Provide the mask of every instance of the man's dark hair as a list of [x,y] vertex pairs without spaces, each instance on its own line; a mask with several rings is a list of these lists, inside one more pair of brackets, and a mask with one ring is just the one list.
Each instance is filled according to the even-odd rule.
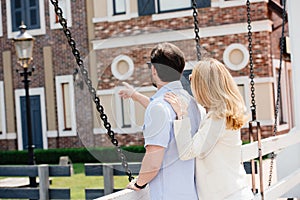
[[182,51],[176,46],[170,43],[161,43],[156,46],[151,52],[151,62],[157,71],[158,75],[161,80],[165,82],[169,82],[179,80],[184,69],[185,65],[184,55]]

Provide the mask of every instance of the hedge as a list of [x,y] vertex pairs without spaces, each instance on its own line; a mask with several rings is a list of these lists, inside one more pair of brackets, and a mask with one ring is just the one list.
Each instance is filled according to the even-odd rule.
[[[115,147],[100,147],[98,148],[72,148],[50,149],[47,150],[37,149],[34,151],[35,155],[36,164],[58,164],[60,156],[68,156],[72,163],[88,163],[111,162],[120,162],[120,160]],[[28,164],[28,154],[27,150],[18,151],[0,151],[0,165],[21,164]],[[127,147],[122,147],[123,152],[125,155],[128,162],[140,162],[144,155],[145,150],[143,146],[129,146]]]

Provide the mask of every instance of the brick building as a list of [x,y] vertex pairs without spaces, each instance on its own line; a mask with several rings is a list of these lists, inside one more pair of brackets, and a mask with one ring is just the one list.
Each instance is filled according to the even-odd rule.
[[[170,0],[126,0],[122,1],[108,0],[92,0],[80,1],[63,0],[59,1],[70,24],[70,29],[80,51],[90,77],[99,97],[113,129],[117,135],[120,145],[143,144],[142,130],[144,109],[134,102],[120,99],[117,93],[122,86],[121,82],[125,81],[135,86],[137,90],[149,96],[155,92],[155,88],[151,86],[150,74],[146,64],[149,59],[150,52],[154,45],[160,42],[169,42],[173,43],[183,50],[187,61],[186,72],[190,72],[194,63],[197,62],[192,4],[190,0],[181,0],[176,3]],[[42,148],[61,148],[85,146],[87,147],[111,145],[106,135],[106,131],[92,101],[86,86],[82,86],[82,77],[73,74],[76,64],[60,27],[56,23],[53,9],[48,1],[36,0],[39,5],[39,14],[40,32],[28,25],[30,33],[36,38],[33,61],[36,67],[30,88],[31,95],[37,93],[40,97],[42,137]],[[247,17],[245,0],[197,0],[200,32],[200,43],[204,54],[216,58],[225,63],[234,77],[245,99],[246,105],[249,110],[251,104],[250,93]],[[257,109],[257,120],[261,122],[264,138],[272,134],[274,119],[274,111],[279,63],[279,39],[281,35],[281,6],[279,1],[253,0],[251,4],[252,20],[253,56],[255,72],[255,94]],[[15,71],[16,58],[11,39],[17,32],[16,28],[12,30],[13,12],[17,13],[17,1],[2,0],[2,34],[1,38],[2,52],[0,71],[0,101],[6,102],[0,106],[1,121],[0,149],[24,149],[22,117],[20,105],[23,94],[21,78]],[[286,132],[293,126],[291,79],[291,67],[288,55],[285,54],[282,73],[281,96],[282,105],[280,107],[278,129],[281,134]],[[243,130],[243,139],[247,140],[247,125]],[[288,32],[286,27],[286,37]]]

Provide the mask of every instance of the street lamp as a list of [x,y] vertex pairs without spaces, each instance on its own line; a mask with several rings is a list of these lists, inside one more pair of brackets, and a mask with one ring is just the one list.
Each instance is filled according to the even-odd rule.
[[[25,78],[21,81],[24,83],[25,94],[26,106],[27,129],[28,143],[28,164],[30,165],[34,165],[35,163],[34,149],[35,147],[33,143],[32,131],[31,122],[31,115],[29,89],[29,82],[30,84],[29,76],[31,76],[34,69],[29,69],[29,65],[32,60],[32,52],[34,44],[34,39],[31,35],[26,32],[26,25],[22,24],[23,25],[19,26],[20,33],[13,39],[16,51],[18,58],[18,62],[23,69],[23,71],[19,74]],[[36,177],[29,177],[30,181],[30,186],[35,187],[36,185]]]

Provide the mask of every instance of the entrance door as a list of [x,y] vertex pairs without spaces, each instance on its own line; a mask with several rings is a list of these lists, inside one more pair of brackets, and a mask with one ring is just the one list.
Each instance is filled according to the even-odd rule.
[[[41,116],[41,114],[40,95],[32,95],[31,97],[30,95],[31,123],[32,131],[33,145],[35,145],[35,148],[43,149],[43,136]],[[20,97],[21,111],[22,132],[23,144],[23,149],[28,149],[28,136],[26,108],[26,101],[25,96],[21,96],[23,97]]]

